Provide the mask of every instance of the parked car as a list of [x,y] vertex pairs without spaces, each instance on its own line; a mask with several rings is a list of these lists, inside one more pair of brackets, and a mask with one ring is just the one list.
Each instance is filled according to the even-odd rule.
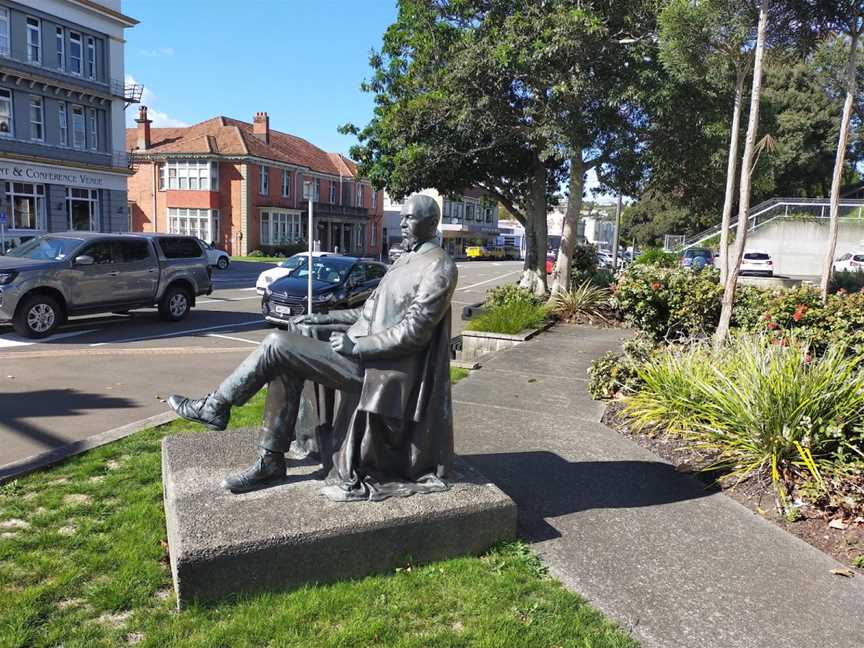
[[209,264],[217,267],[221,270],[224,270],[228,268],[230,264],[230,257],[227,252],[216,247],[212,244],[208,243],[201,239],[198,239],[200,243],[204,248],[207,255]]
[[68,232],[41,236],[13,249],[0,260],[0,322],[11,322],[18,334],[33,338],[43,338],[49,335],[70,316],[106,312],[124,312],[137,308],[156,306],[162,318],[171,321],[183,320],[194,305],[196,296],[212,292],[211,269],[199,242],[194,237],[156,234],[105,234],[85,232]]
[[6,236],[3,241],[3,244],[0,248],[0,255],[6,254],[11,250],[34,238],[35,236],[24,235],[26,236]]
[[[256,281],[256,290],[259,295],[263,295],[267,287],[273,282],[280,278],[290,274],[301,265],[304,265],[308,256],[308,252],[301,252],[290,257],[281,263],[276,267],[265,271],[261,273]],[[316,258],[330,256],[335,256],[335,253],[327,252],[315,251],[312,256]]]
[[843,254],[835,260],[833,267],[834,272],[843,271],[859,272],[864,271],[864,251],[856,251]]
[[[330,255],[313,257],[312,267],[313,281],[313,313],[324,313],[334,309],[354,308],[360,306],[377,286],[387,270],[386,264],[375,261],[363,260],[352,257]],[[277,325],[287,324],[293,317],[307,313],[308,264],[304,258],[301,265],[288,275],[280,278],[270,284],[265,291],[262,303],[262,313],[267,321]]]
[[739,274],[759,274],[769,276],[773,276],[774,267],[773,266],[773,260],[771,256],[767,251],[759,250],[751,250],[744,253],[740,269]]
[[710,249],[704,248],[688,248],[683,254],[680,261],[681,267],[696,269],[701,269],[705,267],[714,265],[714,253]]
[[470,259],[481,260],[496,260],[505,259],[504,248],[492,246],[467,246],[465,250],[466,257]]
[[546,273],[550,274],[553,272],[556,261],[557,255],[553,253],[549,253],[551,254],[547,254],[545,263],[546,269]]

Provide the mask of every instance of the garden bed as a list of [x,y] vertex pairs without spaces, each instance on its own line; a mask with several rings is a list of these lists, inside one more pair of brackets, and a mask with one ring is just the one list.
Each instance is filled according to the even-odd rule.
[[834,511],[809,504],[795,506],[796,520],[778,513],[773,486],[768,476],[752,476],[737,483],[718,481],[722,473],[702,471],[717,458],[714,454],[696,449],[686,440],[665,434],[662,430],[638,431],[633,429],[620,401],[615,401],[608,404],[602,421],[612,429],[673,464],[679,472],[691,474],[704,483],[707,488],[721,491],[749,509],[811,545],[854,569],[857,573],[864,574],[864,569],[854,567],[858,558],[864,554],[864,518],[857,522],[852,521],[846,529],[828,527]]

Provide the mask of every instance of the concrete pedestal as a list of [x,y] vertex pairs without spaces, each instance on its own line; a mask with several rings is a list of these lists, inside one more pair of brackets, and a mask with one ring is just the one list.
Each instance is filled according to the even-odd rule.
[[469,465],[457,459],[450,491],[375,502],[335,503],[319,494],[324,482],[316,478],[317,464],[290,465],[287,479],[272,487],[241,495],[228,494],[219,484],[226,475],[247,467],[256,458],[256,431],[186,433],[164,438],[162,454],[164,497],[171,566],[178,604],[219,599],[233,594],[285,590],[310,582],[323,583],[389,572],[407,564],[419,564],[466,554],[481,553],[495,543],[516,537],[516,504]]

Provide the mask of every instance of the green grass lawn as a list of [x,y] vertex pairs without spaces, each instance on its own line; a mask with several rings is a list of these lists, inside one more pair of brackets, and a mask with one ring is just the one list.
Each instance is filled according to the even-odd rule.
[[248,262],[271,263],[280,263],[286,260],[286,257],[266,257],[232,256],[230,261]]
[[[176,611],[168,560],[160,474],[160,441],[165,434],[200,432],[201,426],[177,420],[75,457],[52,469],[41,471],[0,487],[0,647],[14,647],[183,646],[410,647],[478,646],[487,647],[631,647],[637,645],[580,599],[548,577],[528,547],[518,543],[502,546],[478,558],[462,558],[420,567],[401,569],[392,574],[324,586],[308,586],[288,593],[259,595]],[[262,394],[232,415],[232,426],[241,427],[259,424],[263,406]]]

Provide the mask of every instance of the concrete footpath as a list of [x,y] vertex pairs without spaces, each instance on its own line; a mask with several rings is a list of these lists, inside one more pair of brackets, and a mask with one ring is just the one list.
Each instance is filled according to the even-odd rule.
[[533,340],[497,355],[453,388],[457,450],[516,501],[519,508],[519,532],[547,564],[552,575],[618,623],[648,648],[861,648],[864,644],[864,576],[846,578],[829,573],[841,564],[756,515],[727,496],[706,491],[704,485],[599,422],[603,406],[592,401],[585,388],[586,371],[592,360],[620,344],[621,331],[559,326]]

